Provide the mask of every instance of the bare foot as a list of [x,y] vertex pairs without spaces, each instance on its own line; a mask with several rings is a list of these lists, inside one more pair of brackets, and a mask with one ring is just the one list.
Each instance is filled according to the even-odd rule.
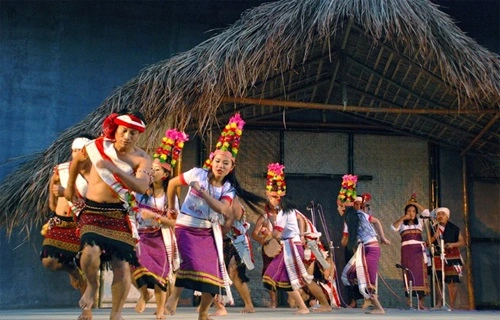
[[166,318],[166,317],[162,312],[161,314],[157,313],[156,315],[156,319],[159,320],[165,320]]
[[320,307],[312,309],[312,312],[315,313],[324,313],[331,312],[332,310],[332,308],[328,306],[320,306]]
[[168,300],[167,303],[165,307],[165,314],[170,315],[175,315],[176,310],[172,305],[168,303]]
[[111,312],[110,317],[109,319],[112,320],[123,320],[123,317],[121,315],[121,310],[117,312]]
[[209,313],[205,313],[201,314],[200,312],[198,319],[199,320],[213,320],[213,318],[210,318],[208,314]]
[[255,308],[252,306],[248,306],[250,307],[246,307],[239,312],[241,313],[255,313]]
[[91,309],[89,310],[82,310],[82,312],[78,318],[78,320],[92,320],[92,311]]
[[145,309],[148,302],[152,297],[152,295],[148,290],[147,295],[148,296],[144,296],[141,291],[141,295],[138,300],[135,307],[135,311],[139,313],[142,313]]
[[372,306],[372,304],[370,300],[368,299],[364,299],[363,306],[362,304],[362,309],[366,309],[371,306]]
[[299,315],[308,314],[310,313],[309,309],[299,309],[295,312],[294,313],[295,315]]
[[209,315],[211,316],[227,316],[228,313],[227,312],[226,308],[220,308],[222,309],[218,309],[212,314]]
[[85,310],[91,310],[94,302],[95,293],[97,292],[91,290],[90,287],[87,287],[87,289],[79,301],[79,307]]
[[364,313],[369,314],[385,314],[385,310],[383,309],[374,309],[372,310]]

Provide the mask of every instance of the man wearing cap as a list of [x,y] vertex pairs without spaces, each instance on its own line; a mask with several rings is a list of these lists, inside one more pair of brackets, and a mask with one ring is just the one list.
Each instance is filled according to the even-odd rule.
[[124,111],[112,114],[105,119],[103,127],[103,135],[87,144],[83,150],[75,156],[74,160],[71,164],[68,185],[64,193],[66,200],[71,201],[75,195],[73,186],[80,168],[87,163],[92,163],[88,179],[88,189],[85,201],[85,206],[78,218],[78,225],[80,236],[80,247],[82,251],[80,263],[87,280],[87,288],[79,303],[80,307],[85,310],[91,309],[98,289],[98,269],[105,263],[111,266],[113,272],[112,293],[112,308],[110,316],[110,320],[122,319],[122,309],[129,291],[131,283],[130,272],[130,263],[137,264],[137,257],[135,253],[135,245],[138,240],[138,234],[135,223],[135,214],[137,210],[137,202],[131,192],[145,193],[149,186],[151,170],[151,158],[146,152],[136,146],[140,133],[145,132],[145,125],[142,114],[138,112],[128,112]]
[[[78,211],[78,204],[67,201],[64,197],[64,190],[67,186],[70,162],[65,162],[55,166],[54,171],[49,183],[49,205],[52,216],[42,229],[42,234],[44,238],[40,255],[41,261],[44,267],[51,271],[65,271],[69,273],[72,286],[83,294],[86,287],[86,282],[74,262],[74,260],[79,250],[79,246],[80,240],[76,232],[77,226],[75,220],[74,213]],[[80,171],[76,180],[76,189],[79,199],[85,197],[87,189],[87,183],[86,178],[89,172],[89,166],[84,166]],[[90,140],[90,136],[83,135],[74,140],[71,147],[73,158]],[[83,317],[87,316],[91,317],[91,310],[82,312]]]
[[[437,223],[431,231],[431,237],[430,242],[434,244],[439,249],[434,258],[439,283],[442,283],[442,266],[440,256],[441,243],[444,245],[445,254],[444,255],[446,260],[444,268],[445,278],[445,283],[447,283],[451,309],[455,308],[455,304],[458,288],[456,284],[460,282],[460,276],[462,276],[462,266],[463,264],[459,249],[465,246],[465,241],[460,231],[459,227],[449,221],[450,215],[450,210],[444,206],[439,208],[435,209]],[[438,309],[443,306],[443,302],[442,295],[438,295],[435,308]]]

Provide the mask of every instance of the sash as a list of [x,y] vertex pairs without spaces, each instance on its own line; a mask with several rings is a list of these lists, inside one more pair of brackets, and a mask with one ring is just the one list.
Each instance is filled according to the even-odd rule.
[[102,160],[112,161],[117,167],[126,172],[130,172],[132,175],[133,171],[129,164],[119,159],[117,155],[112,141],[102,137],[91,141],[91,142],[86,145],[86,151],[94,167],[103,181],[105,182],[122,202],[124,207],[128,211],[127,219],[133,238],[139,240],[139,235],[137,229],[136,214],[138,211],[137,203],[133,194],[124,184],[121,180],[118,175],[113,174],[108,170],[104,168],[97,168],[96,163]]
[[[176,271],[180,268],[180,258],[178,250],[177,241],[173,229],[167,226],[162,225],[161,228],[162,237],[164,242],[169,263],[169,269],[170,271],[168,275],[169,283],[173,284],[175,280],[174,276]],[[177,210],[179,209],[177,195],[175,198],[176,202],[175,207]]]
[[247,232],[250,226],[246,221],[235,220],[234,222],[228,235],[237,251],[239,256],[249,270],[251,270],[255,268],[253,261],[253,257],[251,247],[251,243],[249,238]]
[[369,299],[371,296],[367,289],[369,283],[369,279],[368,269],[366,265],[364,249],[364,245],[359,242],[356,252],[346,265],[342,273],[341,278],[345,286],[352,286],[348,276],[349,271],[355,268],[357,283],[358,283],[359,291],[365,298]]
[[180,263],[180,259],[177,244],[176,238],[172,228],[166,226],[162,226],[161,229],[162,236],[164,243],[168,259],[169,267],[169,271],[168,278],[170,284],[173,284],[175,280],[174,277],[174,273],[179,269]]
[[293,289],[299,289],[308,284],[312,282],[313,276],[308,274],[306,269],[292,239],[283,240],[283,253],[284,261],[287,272],[291,285]]
[[223,303],[229,303],[230,305],[234,305],[234,300],[232,295],[230,285],[231,287],[232,282],[228,275],[225,265],[224,259],[223,248],[223,239],[221,226],[219,220],[212,221],[212,228],[216,245],[217,252],[219,265],[222,276],[224,282],[224,286],[226,291],[226,295],[220,297]]
[[[59,177],[59,180],[62,187],[67,188],[67,184],[69,176],[69,172],[70,162],[66,162],[58,165],[57,168],[57,173]],[[75,182],[75,188],[78,194],[78,198],[84,198],[87,192],[88,184],[85,178],[79,173]],[[69,205],[70,210],[77,218],[84,206],[80,203],[74,203],[70,201],[67,201]]]

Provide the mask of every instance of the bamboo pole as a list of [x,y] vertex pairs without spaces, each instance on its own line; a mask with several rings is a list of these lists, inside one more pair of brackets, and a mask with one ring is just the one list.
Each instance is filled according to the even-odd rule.
[[469,211],[468,200],[467,165],[467,157],[462,157],[462,176],[463,198],[464,224],[464,229],[466,248],[466,263],[465,265],[467,273],[468,302],[469,310],[475,310],[475,303],[473,282],[472,263],[472,257],[470,248],[471,244],[470,237],[470,229],[469,224],[470,220]]
[[379,107],[381,108],[354,106],[348,106],[320,103],[309,102],[291,101],[268,99],[228,97],[223,97],[221,103],[250,104],[264,106],[286,107],[293,108],[299,108],[323,110],[328,110],[344,112],[376,113],[412,114],[431,114],[454,115],[487,114],[497,114],[500,112],[496,109],[469,110],[468,111],[441,109],[419,109],[399,108]]

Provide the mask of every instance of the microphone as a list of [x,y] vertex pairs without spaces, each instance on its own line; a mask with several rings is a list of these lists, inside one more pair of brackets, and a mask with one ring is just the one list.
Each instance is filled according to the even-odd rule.
[[434,219],[434,218],[430,216],[426,216],[420,215],[420,219]]
[[405,267],[400,264],[396,264],[395,267],[398,268],[399,268],[405,271],[408,271],[409,269]]

